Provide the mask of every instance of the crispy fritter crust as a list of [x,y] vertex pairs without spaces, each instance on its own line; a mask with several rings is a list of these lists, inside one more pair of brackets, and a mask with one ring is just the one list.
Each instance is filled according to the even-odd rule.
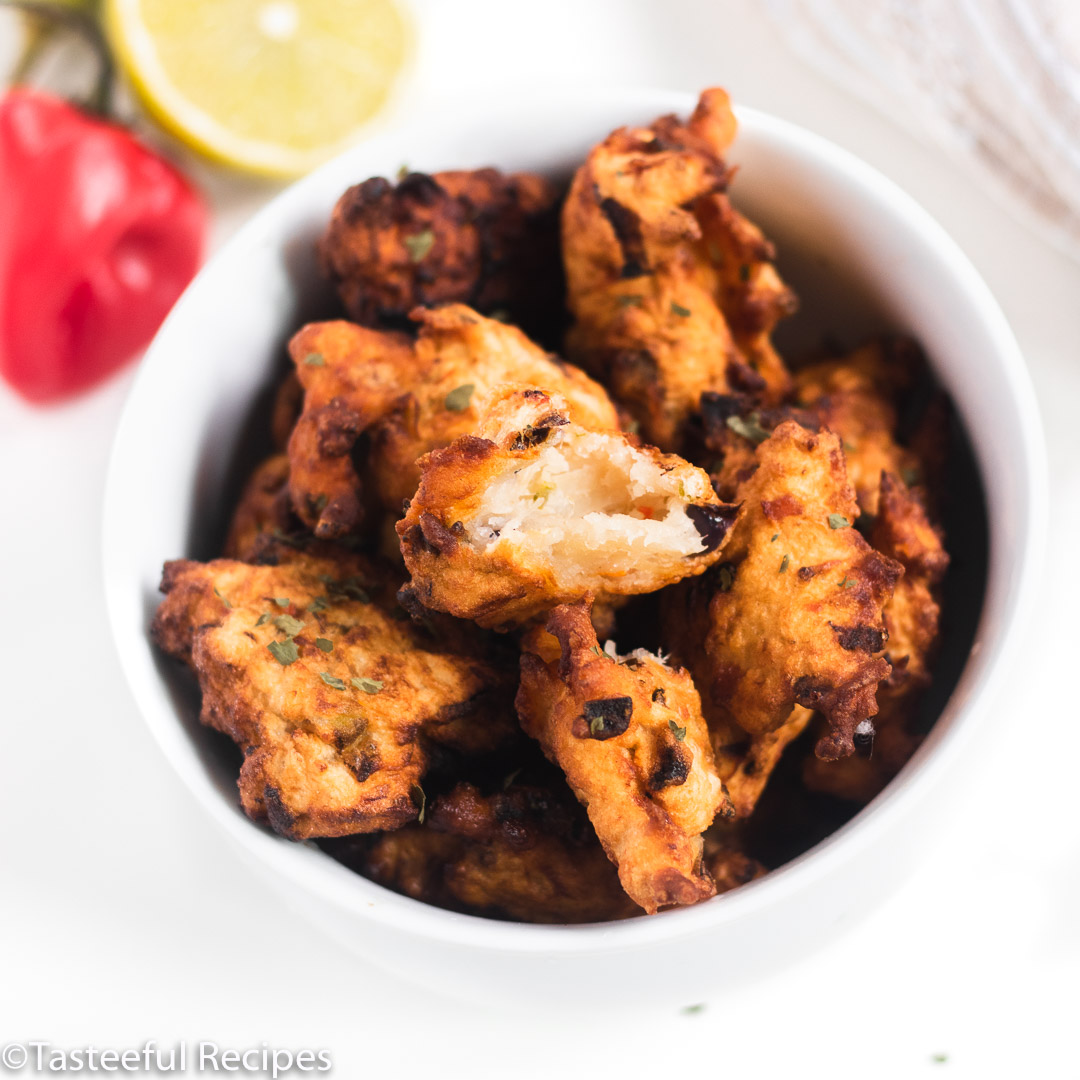
[[239,780],[241,803],[248,814],[291,839],[340,835],[396,827],[417,817],[416,791],[428,762],[422,738],[465,720],[478,726],[499,725],[500,691],[506,678],[478,656],[442,650],[407,619],[395,618],[377,567],[355,556],[326,559],[295,552],[278,566],[255,566],[224,559],[205,564],[184,560],[166,563],[161,589],[167,594],[155,617],[151,633],[161,649],[193,667],[203,693],[202,721],[230,736],[246,754]]
[[757,469],[739,488],[740,513],[724,551],[725,560],[705,577],[680,589],[668,606],[666,623],[673,652],[692,670],[711,724],[735,725],[752,736],[766,735],[790,721],[796,704],[820,711],[828,718],[828,733],[817,745],[818,756],[836,758],[852,753],[854,727],[877,712],[876,687],[890,672],[883,654],[887,639],[882,611],[903,571],[902,565],[874,551],[851,525],[858,513],[838,437],[828,432],[814,434],[788,420],[756,449]]
[[[566,403],[541,391],[508,387],[494,396],[474,435],[465,436],[420,460],[422,482],[403,519],[396,524],[403,556],[412,577],[408,590],[413,603],[476,621],[480,626],[506,629],[559,605],[590,594],[603,603],[615,597],[651,592],[704,570],[718,558],[735,510],[719,502],[703,472],[674,455],[664,455],[619,433],[593,435],[604,441],[603,467],[617,469],[620,454],[633,463],[618,480],[629,491],[631,470],[649,469],[662,479],[664,488],[634,496],[644,509],[629,504],[612,509],[590,505],[586,515],[577,505],[564,524],[591,516],[611,523],[612,529],[591,553],[598,567],[586,575],[575,560],[547,541],[533,550],[487,525],[490,494],[497,484],[528,484],[541,475],[530,469],[553,447],[572,454],[576,439],[593,434],[568,420]],[[693,554],[653,545],[643,560],[625,544],[622,530],[635,528],[654,517],[648,500],[667,506],[678,490],[686,504],[685,517],[695,524]],[[556,487],[542,493],[515,489],[515,498],[526,507],[543,506]],[[572,469],[559,481],[569,485],[581,471]]]
[[840,359],[821,362],[800,370],[795,374],[795,396],[799,405],[816,415],[819,425],[834,432],[842,440],[849,479],[855,489],[860,509],[871,516],[877,514],[880,479],[883,471],[899,476],[915,477],[919,470],[918,457],[896,441],[897,415],[894,399],[897,389],[905,384],[910,375],[910,368],[904,357],[901,344],[892,338],[873,342]]
[[478,170],[406,175],[396,186],[377,176],[347,190],[338,202],[319,248],[322,265],[333,282],[350,317],[363,325],[377,326],[404,317],[417,306],[461,301],[487,313],[501,309],[526,326],[550,316],[557,303],[562,280],[558,265],[556,191],[544,177],[526,173],[507,175],[490,168]]
[[702,835],[717,814],[733,812],[716,771],[698,695],[688,674],[641,652],[620,659],[601,650],[590,621],[588,601],[558,607],[548,616],[547,633],[535,630],[525,641],[516,706],[524,731],[539,742],[546,756],[563,770],[573,791],[585,807],[603,847],[619,868],[619,877],[628,895],[649,913],[672,904],[690,904],[714,895],[714,885],[702,866]]
[[774,402],[788,390],[789,376],[768,338],[777,321],[794,310],[795,300],[772,267],[773,249],[757,228],[733,209],[725,193],[731,173],[722,160],[736,129],[727,94],[720,89],[705,90],[688,123],[667,115],[646,128],[620,128],[592,150],[576,174],[563,209],[562,232],[568,303],[574,322],[567,340],[569,356],[602,378],[615,396],[637,419],[647,440],[669,451],[681,448],[683,427],[705,391],[748,391]]
[[496,386],[508,380],[533,385],[561,394],[568,402],[572,419],[591,430],[617,430],[618,414],[604,389],[578,369],[544,352],[517,329],[456,303],[435,310],[417,309],[411,315],[421,325],[416,341],[401,333],[371,330],[343,322],[308,324],[290,342],[290,352],[305,392],[304,409],[290,439],[291,493],[299,517],[322,538],[340,537],[356,527],[363,514],[362,484],[353,464],[354,447],[362,434],[371,428],[368,466],[384,508],[396,513],[420,482],[416,458],[473,431],[478,419],[476,405]]
[[482,316],[461,304],[432,309],[419,309],[412,313],[421,328],[416,347],[422,378],[403,395],[393,410],[372,432],[369,466],[382,505],[396,511],[416,492],[420,480],[419,457],[474,432],[480,419],[479,409],[498,385],[510,382],[529,385],[562,395],[568,403],[570,419],[591,431],[617,431],[619,416],[605,389],[577,368],[540,349],[517,328]]
[[261,463],[250,477],[233,514],[222,554],[226,558],[249,561],[254,558],[265,534],[278,530],[287,533],[292,523],[291,504],[288,492],[289,460],[286,454],[275,454]]
[[412,825],[378,837],[369,847],[346,861],[377,882],[419,900],[476,914],[541,923],[583,923],[620,919],[640,912],[621,889],[618,877],[581,810],[569,795],[533,786],[516,785],[487,797],[471,784],[463,783],[432,803],[424,825]]

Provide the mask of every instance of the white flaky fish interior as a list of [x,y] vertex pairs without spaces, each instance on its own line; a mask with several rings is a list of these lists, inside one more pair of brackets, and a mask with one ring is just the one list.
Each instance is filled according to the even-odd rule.
[[498,545],[513,545],[524,557],[547,561],[560,584],[572,585],[608,578],[617,588],[618,579],[635,576],[636,568],[651,574],[707,550],[704,540],[686,511],[688,504],[711,497],[707,475],[691,467],[665,467],[621,437],[589,432],[571,426],[553,431],[535,459],[490,484],[475,516],[464,523],[467,537],[477,550],[490,554]]

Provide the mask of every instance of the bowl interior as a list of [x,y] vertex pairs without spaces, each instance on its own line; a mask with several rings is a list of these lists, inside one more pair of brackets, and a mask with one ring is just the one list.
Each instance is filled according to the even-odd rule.
[[[280,840],[246,820],[236,802],[237,753],[226,739],[200,726],[193,683],[150,647],[146,630],[158,602],[161,565],[169,557],[212,557],[220,540],[231,496],[261,452],[268,394],[285,368],[285,342],[303,321],[338,313],[314,262],[314,243],[344,187],[372,175],[394,175],[403,163],[421,171],[491,165],[568,176],[593,143],[614,127],[693,107],[692,98],[674,93],[594,92],[522,103],[462,105],[359,147],[289,189],[252,220],[205,268],[175,308],[143,362],[118,431],[106,495],[104,555],[107,601],[121,659],[141,709],[169,758],[206,808],[236,840],[275,871],[347,908],[365,907],[373,916],[428,933],[488,944],[501,934],[532,935],[543,948],[574,947],[575,929],[502,924],[444,912],[392,894],[342,868],[313,847]],[[750,887],[687,910],[608,928],[605,933],[657,935],[729,917],[769,889],[788,887],[825,848],[843,844],[895,801],[911,797],[918,775],[974,711],[1021,604],[1041,512],[1041,445],[1031,389],[1006,324],[969,264],[929,217],[879,174],[811,134],[746,109],[731,157],[740,166],[733,197],[778,245],[780,270],[800,295],[803,309],[783,330],[779,344],[793,354],[820,344],[824,334],[851,344],[883,328],[912,334],[921,342],[958,412],[948,523],[954,557],[941,676],[931,709],[941,720],[902,777],[852,823],[814,850]],[[786,858],[820,837],[792,838]],[[984,494],[979,475],[996,479]]]

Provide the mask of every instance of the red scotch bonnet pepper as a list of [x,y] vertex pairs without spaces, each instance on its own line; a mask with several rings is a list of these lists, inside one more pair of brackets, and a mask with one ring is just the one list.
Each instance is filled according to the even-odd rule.
[[143,349],[197,269],[203,253],[208,213],[188,180],[122,128],[83,111],[54,96],[35,90],[15,87],[0,98],[0,376],[31,402],[48,402],[67,397],[100,381]]

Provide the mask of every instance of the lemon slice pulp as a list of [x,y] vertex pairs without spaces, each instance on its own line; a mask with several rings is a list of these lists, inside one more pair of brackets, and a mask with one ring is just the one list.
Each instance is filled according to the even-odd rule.
[[151,113],[186,143],[218,159],[243,168],[272,175],[293,175],[306,171],[356,140],[362,128],[380,111],[406,63],[411,39],[407,20],[394,0],[105,0],[107,26],[113,47]]

